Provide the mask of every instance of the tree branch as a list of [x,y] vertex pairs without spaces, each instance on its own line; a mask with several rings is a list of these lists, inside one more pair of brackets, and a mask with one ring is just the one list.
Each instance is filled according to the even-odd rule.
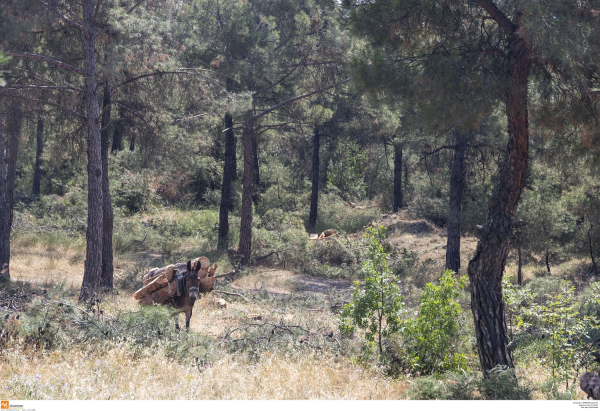
[[509,37],[514,35],[516,31],[516,27],[513,23],[496,5],[493,1],[489,0],[476,0],[476,3],[488,13],[496,22],[500,27]]
[[55,12],[60,18],[70,25],[79,30],[85,33],[86,33],[82,23],[73,20],[66,16],[65,14],[61,12],[55,4],[52,5],[45,2],[41,0],[38,0],[41,4]]
[[17,95],[11,94],[2,93],[3,96],[9,97],[32,101],[38,102],[60,108],[71,113],[84,120],[85,120],[85,116],[78,112],[68,107],[59,104],[44,100],[31,98]]
[[316,90],[302,95],[287,99],[253,116],[253,120],[256,120],[261,117],[272,112],[277,109],[295,101],[317,94],[346,83],[350,81],[350,78],[345,80],[326,87],[321,89]]
[[76,67],[55,59],[53,58],[37,54],[25,52],[20,52],[5,50],[5,53],[14,56],[33,59],[44,61],[48,63],[65,69],[76,73],[82,76],[85,75],[84,71]]
[[82,89],[70,86],[50,86],[28,85],[14,85],[12,86],[6,87],[2,90],[22,90],[26,89],[47,90],[67,90],[79,92],[82,92]]

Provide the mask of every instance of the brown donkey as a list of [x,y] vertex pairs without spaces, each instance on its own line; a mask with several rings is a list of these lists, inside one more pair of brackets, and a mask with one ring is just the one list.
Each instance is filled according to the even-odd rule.
[[[198,273],[200,269],[200,263],[196,262],[188,261],[186,267],[187,271],[183,272],[182,275],[176,275],[175,281],[177,286],[177,294],[169,298],[169,303],[178,310],[174,318],[176,327],[178,330],[179,328],[178,314],[182,312],[185,313],[186,321],[186,329],[189,329],[190,319],[191,319],[193,306],[199,295],[200,289],[200,279]],[[178,272],[180,268],[180,264],[177,265]]]

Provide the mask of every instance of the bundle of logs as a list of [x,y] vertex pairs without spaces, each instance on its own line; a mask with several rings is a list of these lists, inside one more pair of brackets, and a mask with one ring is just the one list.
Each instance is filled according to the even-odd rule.
[[[133,296],[141,305],[151,305],[167,303],[171,299],[184,293],[183,289],[184,285],[182,280],[188,271],[187,263],[178,263],[176,264],[150,270],[142,279],[143,287],[135,292]],[[200,257],[191,262],[192,269],[198,272],[198,276],[200,280],[199,287],[199,292],[206,293],[212,291],[215,284],[215,274],[218,264],[216,263],[211,267],[208,257]]]

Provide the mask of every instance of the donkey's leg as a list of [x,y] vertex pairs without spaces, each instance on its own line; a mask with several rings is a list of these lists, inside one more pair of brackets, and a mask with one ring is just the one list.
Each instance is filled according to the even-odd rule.
[[177,312],[173,314],[173,317],[176,329],[179,330],[180,330],[179,321],[179,312]]
[[186,330],[190,330],[189,329],[190,320],[192,315],[192,311],[190,308],[190,310],[185,312],[186,320]]

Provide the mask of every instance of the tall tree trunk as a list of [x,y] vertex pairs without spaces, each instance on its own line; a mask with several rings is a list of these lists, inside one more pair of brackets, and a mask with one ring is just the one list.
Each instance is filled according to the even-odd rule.
[[393,212],[397,213],[404,205],[402,186],[402,174],[403,152],[403,148],[402,144],[396,143],[394,146],[394,191],[393,208]]
[[517,280],[517,284],[520,286],[522,286],[522,252],[520,244],[517,249],[518,253],[518,265]]
[[260,200],[260,174],[259,170],[258,147],[258,143],[256,135],[253,130],[252,135],[252,139],[253,161],[253,166],[254,170],[253,172],[254,186],[254,190],[252,196],[252,201],[256,206]]
[[129,149],[130,151],[134,151],[135,149],[135,134],[132,134],[130,138],[130,144]]
[[113,212],[110,193],[110,188],[108,168],[108,157],[110,142],[109,128],[111,117],[111,93],[110,86],[107,82],[104,84],[103,107],[103,112],[101,120],[101,150],[102,172],[102,209],[103,213],[102,226],[102,268],[100,284],[102,288],[113,289],[113,279],[114,275],[113,258]]
[[[502,294],[502,277],[508,253],[515,236],[513,229],[513,222],[527,167],[529,133],[528,128],[527,90],[529,70],[531,63],[531,48],[515,29],[509,37],[510,45],[507,61],[507,85],[506,106],[508,125],[508,140],[506,157],[499,170],[491,198],[488,203],[486,222],[482,229],[481,237],[474,255],[468,266],[468,273],[471,284],[471,308],[473,313],[481,367],[483,371],[488,371],[497,365],[514,367],[512,355],[509,349]],[[478,3],[486,6],[490,3],[479,0]],[[497,11],[490,7],[491,14]]]
[[14,192],[18,152],[22,123],[22,112],[19,104],[11,104],[8,111],[9,117],[6,122],[7,139],[5,138],[1,122],[2,119],[0,115],[0,229],[0,279],[10,279],[10,235],[13,218]]
[[43,135],[44,123],[42,118],[40,117],[37,122],[36,139],[36,157],[35,162],[32,189],[32,194],[35,196],[39,196],[40,192],[41,180],[41,166],[43,150]]
[[459,272],[460,266],[460,232],[461,208],[464,185],[465,155],[467,143],[466,136],[456,130],[454,133],[454,152],[452,164],[450,186],[450,198],[447,235],[446,262],[446,268],[455,272]]
[[99,295],[102,268],[103,218],[102,162],[101,149],[101,136],[100,111],[96,79],[96,65],[95,32],[93,25],[93,20],[95,1],[91,0],[83,0],[83,22],[82,44],[84,59],[86,118],[88,135],[87,139],[88,209],[86,240],[86,256],[83,280],[79,297],[80,301],[90,302]]
[[10,279],[10,233],[11,229],[10,214],[10,209],[8,193],[7,170],[8,165],[6,160],[5,153],[6,148],[5,143],[3,121],[2,114],[0,111],[0,282]]
[[253,143],[254,125],[255,120],[250,112],[245,122],[243,138],[244,154],[243,188],[242,197],[240,235],[238,250],[241,265],[247,265],[250,263],[251,251],[252,229],[252,198],[254,191],[254,183],[255,179],[254,174],[254,147]]
[[112,140],[111,152],[122,151],[123,149],[122,133],[121,128],[121,124],[117,121],[114,126],[114,128]]
[[7,191],[9,206],[9,220],[12,227],[14,211],[14,193],[19,145],[21,135],[22,123],[22,113],[21,104],[11,104],[11,105],[8,111],[9,117],[7,120],[7,128],[8,142],[6,150],[8,156],[7,163]]
[[227,249],[229,245],[229,223],[228,219],[229,211],[233,210],[232,195],[232,186],[237,174],[236,165],[236,143],[233,128],[233,122],[231,114],[226,113],[224,121],[225,125],[225,146],[223,178],[221,197],[219,220],[218,243],[218,249]]
[[313,139],[312,173],[312,185],[309,220],[309,228],[313,230],[316,226],[318,214],[318,204],[319,182],[320,160],[319,162],[320,140],[320,136],[318,126],[315,126],[314,130]]

